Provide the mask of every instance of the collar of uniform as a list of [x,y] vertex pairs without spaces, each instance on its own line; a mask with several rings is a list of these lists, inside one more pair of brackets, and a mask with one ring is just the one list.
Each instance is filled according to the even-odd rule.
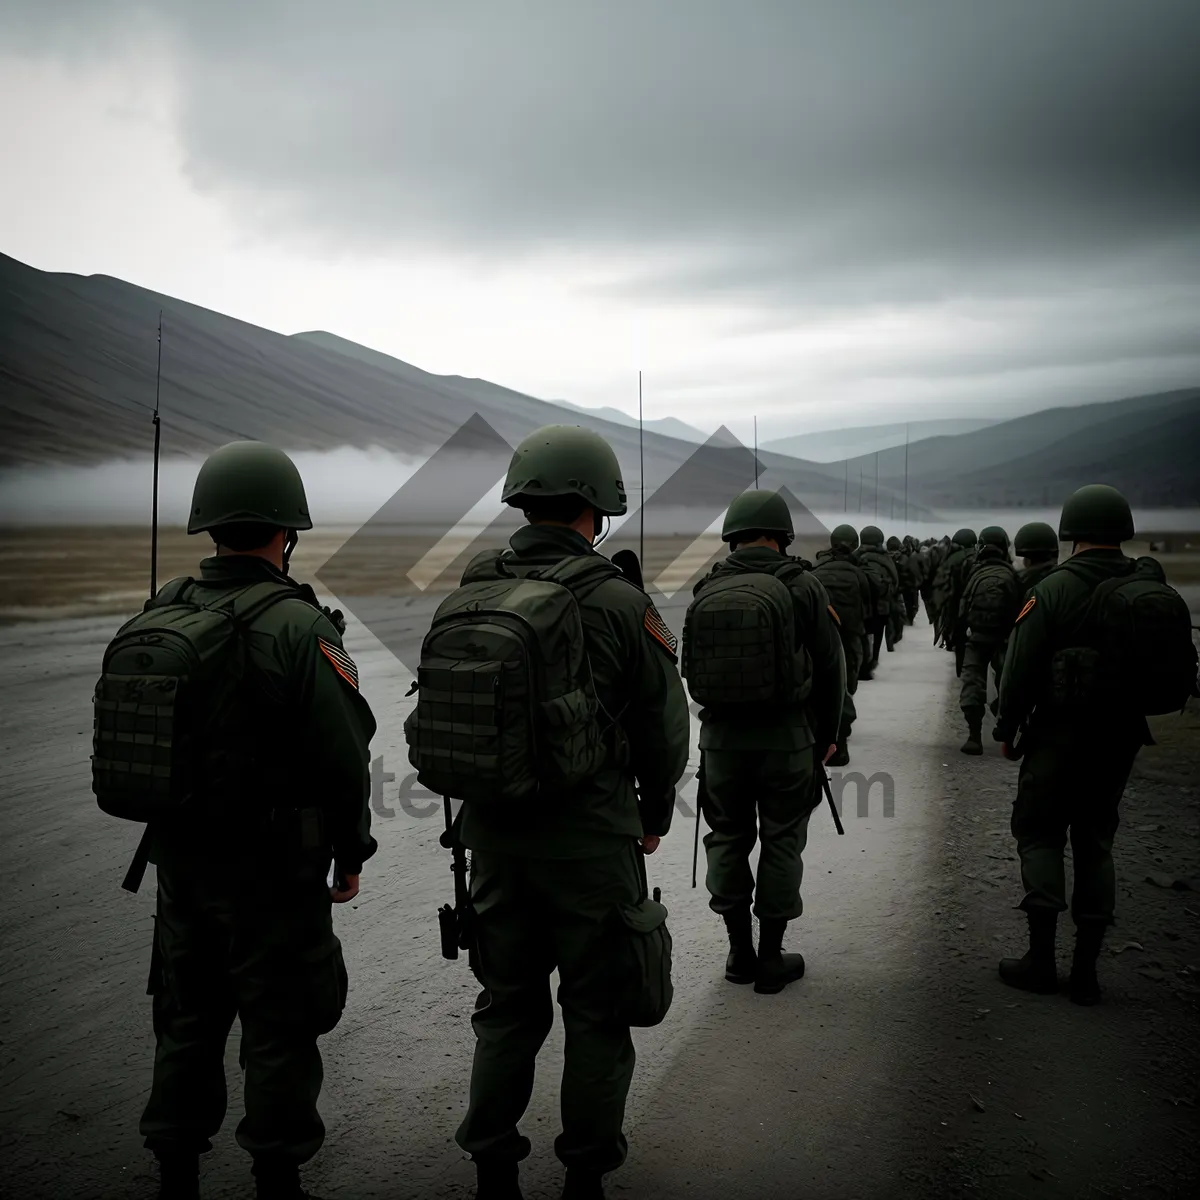
[[776,566],[786,556],[780,552],[766,546],[754,546],[735,550],[728,556],[728,560],[739,566]]
[[525,525],[510,536],[510,547],[520,558],[533,559],[544,558],[555,561],[571,555],[586,555],[594,552],[591,544],[578,532],[565,526],[547,525]]
[[266,560],[255,555],[215,555],[203,560],[200,565],[200,578],[207,582],[250,582],[267,581],[287,583],[294,586],[294,582]]
[[1123,550],[1119,548],[1096,548],[1079,552],[1069,557],[1089,562],[1119,562],[1127,560]]

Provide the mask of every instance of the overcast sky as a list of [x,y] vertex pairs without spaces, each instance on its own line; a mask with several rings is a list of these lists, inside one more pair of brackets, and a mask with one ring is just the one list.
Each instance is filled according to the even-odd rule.
[[1009,416],[1039,408],[1200,383],[1200,4],[1195,0],[846,0],[820,5],[797,0],[338,0],[0,0],[0,250],[42,269],[114,275],[286,333],[322,327],[435,371],[480,376],[541,396],[637,410],[636,371],[646,371],[646,411],[746,434],[755,412],[761,439],[809,428],[959,414]]

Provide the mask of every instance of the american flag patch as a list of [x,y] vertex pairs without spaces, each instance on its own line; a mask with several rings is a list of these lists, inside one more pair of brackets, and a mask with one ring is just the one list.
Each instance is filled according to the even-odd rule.
[[347,653],[339,647],[318,636],[318,641],[320,648],[339,675],[355,689],[359,688],[359,680],[357,667]]
[[1020,611],[1015,621],[1019,621],[1025,617],[1032,609],[1035,605],[1036,601],[1036,596],[1031,596],[1026,602]]
[[644,620],[644,626],[648,634],[658,642],[674,657],[677,652],[678,641],[664,621],[655,606],[651,604],[646,610]]

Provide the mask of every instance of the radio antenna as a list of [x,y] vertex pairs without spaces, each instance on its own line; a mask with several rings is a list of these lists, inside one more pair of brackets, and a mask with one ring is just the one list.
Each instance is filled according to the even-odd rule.
[[162,340],[162,313],[160,309],[157,336],[158,345],[157,352],[156,386],[155,405],[153,414],[154,438],[153,463],[151,563],[150,594],[152,599],[157,593],[157,541],[159,482],[160,442],[161,429],[159,409],[159,402],[161,382]]
[[645,504],[644,453],[643,408],[642,373],[639,369],[638,378],[639,425],[639,562],[644,563],[645,559],[644,542]]
[[757,491],[759,484],[759,463],[757,455],[757,418],[755,414],[753,420],[754,456],[755,478],[755,488]]

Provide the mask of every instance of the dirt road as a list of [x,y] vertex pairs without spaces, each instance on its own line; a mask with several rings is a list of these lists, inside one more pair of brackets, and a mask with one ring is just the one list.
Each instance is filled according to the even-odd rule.
[[[640,1057],[628,1114],[630,1161],[608,1184],[612,1197],[1050,1197],[1191,1195],[1197,1180],[1195,1121],[1200,940],[1200,874],[1200,718],[1189,712],[1138,760],[1118,840],[1121,919],[1102,965],[1108,1003],[1085,1011],[1058,997],[1023,997],[997,982],[995,959],[1020,947],[1019,886],[1007,819],[1016,773],[990,743],[983,759],[962,758],[951,656],[934,649],[922,618],[860,692],[860,718],[843,778],[846,836],[837,838],[826,810],[815,813],[806,861],[805,914],[787,939],[809,959],[806,979],[773,998],[724,983],[722,927],[689,879],[693,828],[684,808],[650,868],[669,908],[676,941],[676,1005],[662,1027],[635,1033]],[[146,989],[154,874],[135,898],[118,887],[139,831],[100,815],[89,792],[90,689],[113,617],[2,627],[5,789],[0,818],[0,860],[10,900],[0,911],[0,1175],[5,1196],[151,1198],[155,1172],[135,1130],[149,1082],[152,1042]],[[360,901],[336,913],[353,985],[341,1025],[324,1041],[326,1145],[307,1175],[318,1195],[408,1198],[470,1196],[473,1171],[453,1143],[469,1073],[473,987],[466,965],[440,959],[435,912],[451,886],[437,812],[410,787],[401,729],[408,679],[380,643],[354,623],[347,639],[378,717],[377,857],[367,866]],[[557,1197],[557,1027],[524,1128],[536,1147],[523,1175],[527,1197]],[[203,1167],[206,1197],[251,1196],[246,1160],[231,1138],[241,1097],[234,1032],[228,1058],[231,1116]],[[894,810],[886,816],[881,781],[858,816],[853,771],[892,777]],[[419,625],[421,603],[403,615]],[[678,629],[679,607],[664,612]]]

